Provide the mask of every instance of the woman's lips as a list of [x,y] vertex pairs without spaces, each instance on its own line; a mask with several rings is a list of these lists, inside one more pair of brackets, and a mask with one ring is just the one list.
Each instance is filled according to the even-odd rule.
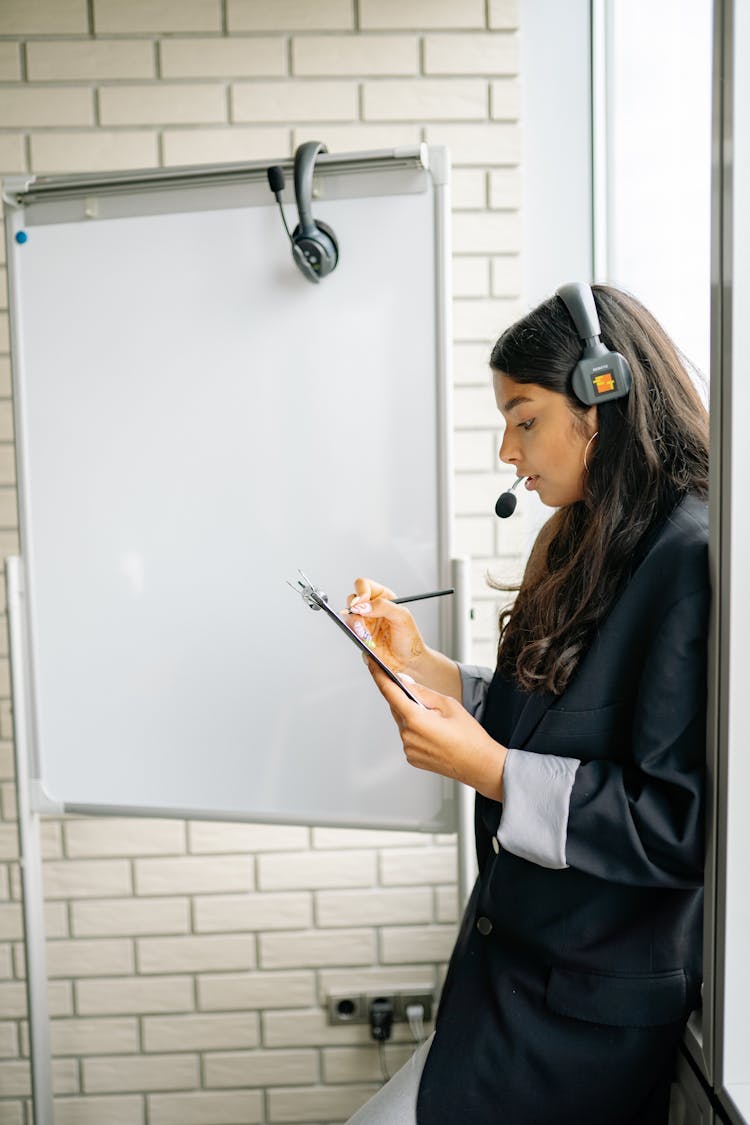
[[538,480],[538,476],[532,475],[527,477],[524,484],[525,489],[530,491],[535,489]]

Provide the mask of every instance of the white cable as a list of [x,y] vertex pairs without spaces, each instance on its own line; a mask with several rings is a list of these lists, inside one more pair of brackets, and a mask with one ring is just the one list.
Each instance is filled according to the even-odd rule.
[[415,1040],[420,1044],[424,1041],[425,1037],[424,1020],[424,1005],[417,1003],[407,1005],[406,1014],[410,1029]]

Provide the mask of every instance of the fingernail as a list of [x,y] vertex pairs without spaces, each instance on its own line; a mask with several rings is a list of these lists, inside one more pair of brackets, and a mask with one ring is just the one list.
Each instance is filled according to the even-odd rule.
[[374,642],[371,635],[362,621],[356,620],[352,625],[353,630],[360,639],[371,648],[375,647]]
[[361,603],[354,603],[349,607],[350,613],[361,615],[368,615],[371,611],[371,604],[368,602],[363,602]]
[[415,684],[416,682],[411,676],[406,673],[398,673],[398,676],[401,681],[407,684]]

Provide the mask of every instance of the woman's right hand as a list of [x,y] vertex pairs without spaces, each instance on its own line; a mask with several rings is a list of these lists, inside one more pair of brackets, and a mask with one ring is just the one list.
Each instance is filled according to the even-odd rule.
[[357,578],[354,583],[355,593],[347,596],[347,607],[351,612],[345,616],[346,623],[364,640],[362,628],[366,629],[372,639],[372,650],[394,671],[414,675],[418,668],[420,658],[426,653],[427,648],[411,613],[405,607],[392,603],[396,596],[392,590],[368,578]]

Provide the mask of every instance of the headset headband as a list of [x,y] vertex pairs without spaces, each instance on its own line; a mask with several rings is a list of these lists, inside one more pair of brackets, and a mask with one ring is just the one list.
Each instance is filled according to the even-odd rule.
[[609,350],[601,340],[601,329],[593,293],[591,287],[585,283],[573,282],[561,286],[555,294],[563,301],[583,344],[583,352],[571,375],[571,388],[575,396],[583,405],[590,406],[627,395],[632,385],[632,375],[627,361],[620,353]]

